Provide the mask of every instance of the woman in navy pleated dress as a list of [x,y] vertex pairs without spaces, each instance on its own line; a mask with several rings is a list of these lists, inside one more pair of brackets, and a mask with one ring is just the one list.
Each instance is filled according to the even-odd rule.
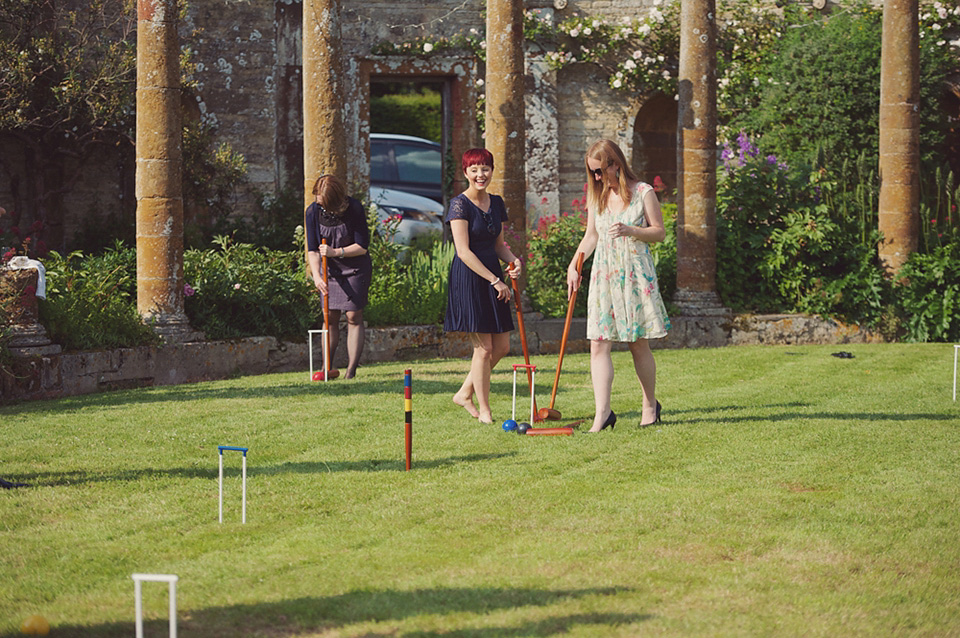
[[[305,210],[305,224],[307,244],[307,258],[314,285],[322,296],[329,294],[330,338],[331,360],[338,347],[340,335],[340,318],[342,312],[346,312],[348,365],[343,378],[354,378],[364,348],[365,334],[363,319],[363,309],[367,304],[372,272],[372,261],[368,251],[370,235],[365,212],[361,203],[348,195],[345,184],[334,175],[321,175],[316,181],[312,191],[317,199]],[[324,283],[321,270],[323,256],[328,258],[328,282]],[[324,238],[328,244],[321,243]]]
[[503,240],[503,224],[508,219],[503,199],[488,192],[494,166],[494,157],[486,149],[470,149],[463,154],[462,168],[469,185],[465,191],[451,200],[446,219],[450,226],[456,252],[450,271],[447,306],[444,324],[446,332],[468,332],[473,348],[470,371],[462,385],[453,397],[453,401],[482,423],[493,423],[489,399],[491,370],[509,350],[509,333],[514,327],[510,308],[511,286],[504,282],[500,261],[512,264],[509,275],[515,278],[520,276],[521,263]]

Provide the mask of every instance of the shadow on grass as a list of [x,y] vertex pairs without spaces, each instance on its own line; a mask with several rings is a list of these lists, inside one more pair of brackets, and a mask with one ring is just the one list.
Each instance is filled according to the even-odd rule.
[[[360,623],[396,622],[422,615],[467,614],[483,615],[511,609],[560,605],[567,601],[594,596],[613,596],[621,592],[630,592],[629,588],[610,587],[567,590],[553,590],[522,588],[439,588],[408,591],[386,590],[361,590],[330,597],[306,597],[274,602],[217,607],[179,612],[178,635],[217,638],[252,636],[289,637],[326,632]],[[597,613],[560,614],[543,618],[543,612],[537,612],[538,619],[509,625],[458,629],[453,622],[476,624],[478,619],[431,619],[432,626],[439,624],[449,628],[432,631],[400,631],[395,626],[363,632],[364,636],[424,638],[435,636],[456,636],[484,638],[488,636],[548,636],[567,633],[581,626],[613,627],[646,621],[652,618],[650,614]],[[136,633],[131,599],[131,622],[83,626],[59,624],[51,629],[50,635],[60,637],[128,638]],[[161,619],[144,621],[144,635],[167,636],[168,624],[164,607],[146,612],[162,614]],[[189,586],[182,582],[178,588],[182,601],[190,596]],[[0,638],[13,638],[20,633],[4,633]]]
[[[397,398],[397,402],[402,402],[404,393],[404,378],[399,374],[396,381],[368,380],[338,380],[325,383],[307,381],[260,387],[233,387],[211,386],[204,382],[165,386],[156,386],[67,397],[46,401],[18,404],[13,406],[19,413],[30,412],[52,412],[63,416],[93,408],[122,407],[143,404],[240,399],[253,400],[264,399],[277,400],[299,398],[364,397],[386,395]],[[451,381],[423,380],[413,379],[413,395],[414,401],[420,395],[452,395],[461,387],[462,379],[460,374]],[[512,378],[508,381],[496,381],[491,384],[491,393],[496,394],[511,395],[512,389]],[[468,370],[464,369],[462,377],[466,376]],[[527,387],[525,378],[523,388]]]
[[[182,468],[156,469],[146,468],[101,474],[79,470],[60,472],[40,472],[18,475],[16,479],[33,487],[66,486],[93,483],[120,481],[135,482],[147,479],[152,480],[170,478],[206,479],[217,480],[219,475],[218,465],[210,468]],[[252,466],[247,468],[248,477],[279,475],[291,473],[307,474],[311,473],[405,471],[405,462],[401,459],[370,459],[354,461],[338,461],[288,462],[271,466]],[[467,463],[495,460],[518,455],[515,451],[500,453],[463,455],[434,459],[413,459],[412,470],[427,470]],[[223,469],[225,479],[240,476],[240,469],[233,467]]]

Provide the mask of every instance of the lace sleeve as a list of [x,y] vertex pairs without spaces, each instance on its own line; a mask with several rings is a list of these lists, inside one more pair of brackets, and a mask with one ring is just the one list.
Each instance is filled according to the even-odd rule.
[[458,196],[451,199],[445,222],[449,222],[456,219],[460,219],[469,221],[469,209],[466,205],[465,197]]

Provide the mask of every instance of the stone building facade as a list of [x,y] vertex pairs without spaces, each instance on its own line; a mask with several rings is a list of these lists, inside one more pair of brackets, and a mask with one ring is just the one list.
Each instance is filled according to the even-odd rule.
[[[205,0],[193,2],[181,32],[193,35],[198,67],[197,114],[217,124],[221,136],[247,157],[251,182],[267,193],[287,183],[302,167],[302,124],[300,36],[302,25],[301,4],[295,0],[253,1]],[[547,213],[568,210],[572,200],[582,195],[584,150],[599,137],[615,138],[649,179],[658,174],[669,184],[675,183],[676,106],[671,97],[644,102],[644,96],[625,96],[610,89],[588,64],[557,71],[549,69],[542,54],[528,46],[526,114],[528,206]],[[455,159],[465,148],[483,144],[477,122],[477,101],[483,95],[482,68],[472,54],[446,55],[376,56],[370,52],[381,41],[403,42],[427,35],[451,37],[485,29],[482,0],[442,0],[430,3],[345,0],[342,4],[344,114],[349,160],[348,177],[352,183],[368,180],[370,83],[380,80],[403,81],[429,80],[441,83],[445,102],[445,127]],[[527,0],[524,7],[559,21],[575,11],[618,21],[625,17],[642,17],[655,4],[654,0],[591,0],[571,3],[549,0]]]
[[[299,0],[192,0],[180,25],[181,46],[193,49],[196,89],[184,93],[185,118],[198,118],[217,125],[217,136],[246,157],[251,191],[237,200],[237,211],[251,215],[257,208],[252,192],[272,193],[286,186],[303,184],[302,5]],[[676,105],[671,96],[631,96],[612,90],[594,66],[576,65],[557,71],[549,68],[539,47],[526,47],[526,149],[527,203],[533,217],[570,210],[572,200],[581,197],[584,184],[583,152],[594,140],[604,137],[615,139],[647,180],[659,174],[669,187],[676,183]],[[342,0],[342,39],[343,117],[347,136],[348,180],[359,185],[368,181],[370,83],[378,81],[429,81],[441,84],[444,101],[446,141],[456,159],[465,148],[484,145],[477,121],[478,101],[483,95],[483,65],[467,51],[429,55],[379,56],[371,53],[374,46],[384,41],[399,43],[428,35],[451,37],[485,29],[483,0],[436,0],[432,2],[365,0]],[[70,195],[62,232],[67,241],[95,220],[134,219],[132,151],[107,153],[88,164]],[[525,0],[524,6],[558,22],[577,12],[615,21],[644,17],[658,0]],[[10,202],[10,181],[0,177],[0,201]],[[461,191],[465,184],[457,182],[449,196]],[[9,158],[15,149],[3,150]]]

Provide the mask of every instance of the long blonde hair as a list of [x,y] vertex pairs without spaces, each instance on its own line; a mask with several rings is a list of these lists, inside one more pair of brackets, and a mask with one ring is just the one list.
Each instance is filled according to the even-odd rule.
[[637,176],[630,167],[620,147],[613,141],[606,139],[602,139],[589,146],[584,159],[587,177],[588,191],[587,195],[588,207],[598,214],[603,213],[603,203],[607,200],[610,190],[605,179],[598,183],[590,169],[587,160],[592,159],[601,161],[601,168],[605,169],[612,165],[616,165],[618,169],[619,194],[628,206],[631,201],[633,194],[628,188],[628,183],[640,181]]

